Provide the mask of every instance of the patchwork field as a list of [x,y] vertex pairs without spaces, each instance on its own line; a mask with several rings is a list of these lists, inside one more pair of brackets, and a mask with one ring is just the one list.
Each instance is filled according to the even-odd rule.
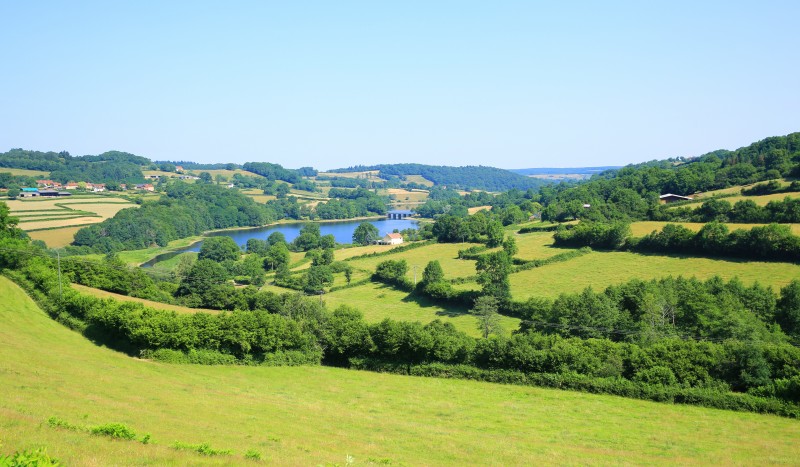
[[[244,456],[249,451],[271,465],[427,465],[648,464],[694,464],[743,465],[795,464],[800,456],[800,424],[796,420],[561,391],[464,381],[409,377],[318,367],[244,367],[173,365],[137,360],[96,345],[46,317],[20,289],[0,276],[0,383],[4,387],[0,403],[0,454],[43,447],[66,465],[223,465],[250,463]],[[149,445],[47,426],[51,416],[79,426],[122,422],[140,435],[152,435]],[[232,454],[212,457],[170,447],[177,441],[232,450]]]
[[121,198],[106,196],[93,196],[89,195],[67,198],[11,200],[7,201],[12,216],[19,218],[19,227],[27,232],[41,231],[32,238],[44,241],[50,247],[62,247],[71,243],[79,227],[99,222],[112,217],[121,210],[132,207],[138,207],[138,205]]

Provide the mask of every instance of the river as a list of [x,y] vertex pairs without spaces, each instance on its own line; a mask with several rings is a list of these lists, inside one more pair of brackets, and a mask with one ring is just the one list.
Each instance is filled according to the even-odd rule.
[[[417,221],[409,219],[396,220],[384,219],[374,219],[372,220],[349,220],[330,222],[322,222],[318,223],[322,235],[332,234],[337,243],[352,243],[352,235],[356,228],[363,222],[369,222],[377,227],[381,237],[395,229],[402,230],[410,228],[417,228]],[[274,232],[280,232],[284,234],[287,242],[291,242],[298,236],[303,225],[309,222],[297,222],[299,223],[284,224],[244,229],[212,232],[206,236],[228,236],[234,239],[243,249],[250,238],[266,240],[268,236]],[[149,268],[158,262],[166,260],[185,252],[198,252],[202,245],[202,240],[187,247],[159,255],[140,266]]]

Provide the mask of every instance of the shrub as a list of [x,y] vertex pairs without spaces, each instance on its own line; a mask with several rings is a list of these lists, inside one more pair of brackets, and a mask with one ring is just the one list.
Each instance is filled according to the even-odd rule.
[[125,425],[118,423],[111,423],[91,428],[91,433],[94,435],[99,435],[128,440],[136,440],[136,433]]
[[230,455],[234,452],[231,450],[215,449],[210,447],[208,443],[195,444],[191,444],[179,442],[176,441],[172,446],[174,449],[183,450],[190,450],[198,453],[202,455],[210,456],[225,455]]
[[51,466],[55,467],[63,465],[58,459],[50,457],[42,447],[38,449],[32,450],[18,451],[11,455],[0,455],[0,466],[16,467],[39,466]]

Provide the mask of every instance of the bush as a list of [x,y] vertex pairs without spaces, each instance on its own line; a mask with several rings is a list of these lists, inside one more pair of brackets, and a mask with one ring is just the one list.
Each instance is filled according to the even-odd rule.
[[172,446],[174,449],[183,450],[190,450],[206,456],[230,455],[234,452],[231,450],[215,449],[210,447],[208,443],[195,444],[191,444],[179,442],[175,442]]
[[0,455],[0,466],[9,467],[47,466],[57,467],[62,465],[58,459],[50,457],[43,448],[38,449],[19,451],[7,456],[5,455]]
[[136,433],[125,425],[118,423],[111,423],[91,428],[91,433],[94,435],[100,435],[114,438],[130,440],[136,440]]

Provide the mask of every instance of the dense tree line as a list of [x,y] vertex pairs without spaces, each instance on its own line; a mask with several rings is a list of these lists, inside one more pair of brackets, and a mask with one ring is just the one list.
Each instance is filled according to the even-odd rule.
[[293,184],[301,181],[302,176],[297,170],[287,169],[278,164],[263,162],[247,162],[241,167],[245,170],[255,173],[264,177],[270,181],[282,180]]
[[800,262],[800,237],[792,234],[790,226],[775,224],[754,227],[748,230],[738,229],[730,232],[726,224],[714,221],[705,225],[696,233],[680,225],[668,224],[660,231],[651,233],[639,239],[629,239],[627,247],[633,250],[669,253],[693,254],[703,256],[727,256],[761,260],[787,261]]
[[697,232],[676,224],[668,224],[660,231],[655,231],[641,238],[631,238],[629,225],[623,222],[609,223],[582,222],[570,229],[561,228],[554,235],[555,244],[560,246],[577,247],[587,246],[604,249],[625,249],[635,251],[688,254],[703,256],[721,256],[745,258],[759,260],[787,261],[793,262],[800,261],[800,236],[793,235],[788,225],[774,224],[730,231],[726,224],[714,221],[705,225]]
[[138,208],[124,209],[112,218],[80,230],[75,235],[74,245],[90,247],[102,252],[107,252],[147,248],[153,246],[166,246],[170,241],[199,234],[207,230],[248,226],[260,226],[275,220],[275,211],[268,206],[256,203],[250,198],[239,193],[216,185],[175,182],[166,187],[166,195],[159,200],[146,202]]
[[144,181],[141,166],[150,162],[147,158],[123,152],[115,151],[110,151],[97,155],[71,156],[66,150],[58,153],[34,151],[19,149],[13,149],[5,153],[0,153],[0,167],[9,167],[50,172],[49,178],[64,183],[71,181],[89,181],[97,183],[115,182],[120,183],[140,183]]
[[525,190],[531,188],[535,189],[543,185],[542,181],[516,174],[506,170],[491,167],[477,166],[454,167],[417,164],[386,164],[388,165],[360,166],[334,170],[329,172],[357,172],[378,170],[380,178],[398,177],[402,179],[408,175],[420,175],[440,186],[469,190],[503,191],[513,189],[520,189]]

